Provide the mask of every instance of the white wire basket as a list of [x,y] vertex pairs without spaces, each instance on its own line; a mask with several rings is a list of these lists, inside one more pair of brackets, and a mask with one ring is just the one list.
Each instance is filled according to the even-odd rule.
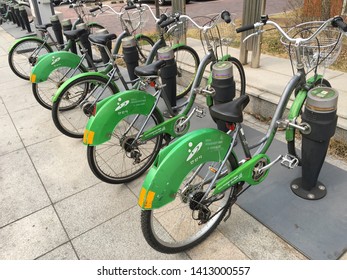
[[[342,44],[342,37],[339,29],[329,26],[328,26],[315,38],[307,42],[300,45],[299,52],[303,63],[307,71],[309,71],[319,66],[328,67],[335,62],[340,53]],[[309,37],[320,27],[323,22],[319,21],[311,21],[313,22],[308,22],[297,25],[288,31],[288,35],[293,38],[302,38],[304,39]],[[282,37],[281,42],[287,49],[292,62],[297,63],[296,48],[294,43],[289,42],[286,38]]]
[[147,10],[142,8],[141,10],[137,9],[135,9],[125,10],[121,17],[122,24],[126,26],[131,33],[133,33],[142,29],[145,25],[148,20],[148,12]]

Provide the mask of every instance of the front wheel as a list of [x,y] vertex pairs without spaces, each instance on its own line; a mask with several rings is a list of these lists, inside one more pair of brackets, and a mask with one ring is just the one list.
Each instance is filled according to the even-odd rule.
[[[146,115],[130,115],[121,120],[114,129],[110,140],[100,145],[87,147],[87,156],[89,165],[94,174],[101,180],[108,183],[115,184],[127,183],[134,180],[140,176],[150,167],[161,148],[164,137],[160,134],[148,141],[134,140],[147,117]],[[156,109],[145,124],[145,131],[157,125],[163,121]]]
[[14,44],[10,50],[8,56],[8,62],[10,67],[14,74],[21,78],[25,80],[29,80],[31,71],[33,67],[37,62],[39,56],[49,53],[53,51],[49,45],[39,38],[31,37],[33,38],[27,38],[20,41]]
[[[302,135],[298,129],[293,128],[294,132],[293,131],[294,135],[293,140],[287,142],[287,145],[288,153],[296,157],[299,161],[299,165],[301,166],[301,160],[302,156],[301,153]],[[320,79],[315,82],[314,87],[328,87],[332,88],[330,82],[324,79]],[[296,121],[301,122],[301,119],[302,109],[301,109],[298,116]]]
[[[200,171],[196,172],[196,168],[186,172],[188,173],[174,197],[174,201],[158,209],[152,210],[143,210],[141,213],[141,225],[142,231],[146,240],[151,247],[160,252],[169,254],[174,253],[178,253],[190,249],[200,243],[209,236],[221,221],[231,206],[236,194],[235,185],[223,192],[217,195],[212,195],[213,189],[207,194],[207,188],[215,174],[215,170],[218,168],[220,163],[214,162],[205,162],[201,167]],[[223,171],[217,181],[237,167],[237,162],[234,156],[231,156],[226,164]]]
[[83,136],[84,130],[90,116],[92,115],[95,104],[95,102],[117,93],[119,91],[114,84],[104,77],[89,75],[75,79],[67,85],[64,88],[60,93],[55,102],[53,102],[52,114],[53,122],[60,132],[67,136],[74,138],[82,138]]
[[199,57],[196,51],[192,48],[185,45],[183,45],[173,49],[176,63],[177,67],[177,73],[176,77],[177,91],[176,95],[177,99],[184,97],[190,90],[194,81],[200,61]]

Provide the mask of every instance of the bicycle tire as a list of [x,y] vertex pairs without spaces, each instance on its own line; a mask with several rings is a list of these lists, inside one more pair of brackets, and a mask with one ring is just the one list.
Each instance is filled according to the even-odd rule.
[[200,61],[199,57],[197,53],[194,49],[189,46],[185,45],[181,45],[173,49],[176,63],[177,67],[177,73],[176,77],[177,89],[176,98],[179,99],[183,98],[191,89]]
[[[9,52],[8,57],[8,61],[10,68],[13,72],[16,75],[20,78],[25,80],[29,80],[32,67],[36,64],[38,56],[48,53],[53,52],[52,48],[49,45],[39,38],[33,37],[27,38],[19,41],[12,46]],[[38,53],[35,52],[42,46]]]
[[[87,146],[87,155],[89,166],[96,177],[105,182],[113,184],[118,184],[127,183],[136,179],[142,175],[152,164],[160,150],[163,140],[163,135],[161,134],[141,145],[137,145],[131,148],[127,145],[133,138],[123,135],[123,131],[126,131],[129,127],[129,122],[133,121],[134,115],[125,118],[115,127],[110,140],[103,144],[95,146]],[[162,122],[162,119],[158,110],[156,108],[151,116],[148,126],[151,127]],[[141,115],[137,126],[136,121],[130,131],[135,135],[138,127],[140,127],[143,123],[144,115]],[[145,161],[138,162],[133,158],[138,155],[145,156]],[[130,170],[125,169],[130,166]]]
[[[97,75],[88,75],[76,79],[69,83],[69,85],[65,86],[53,104],[52,111],[52,118],[55,125],[59,131],[63,133],[63,134],[72,138],[83,138],[83,133],[91,112],[92,108],[85,107],[95,101],[95,94],[99,94],[101,88],[103,91],[100,100],[109,96],[119,91],[114,85],[113,83],[109,83],[106,90],[103,89],[108,82],[108,79]],[[84,105],[82,107],[82,101]],[[88,97],[88,100],[85,98]]]
[[[65,81],[73,76],[87,71],[81,64],[77,69],[73,69],[68,67],[60,67],[56,69],[51,73],[46,81],[38,83],[32,83],[32,91],[35,98],[40,105],[46,109],[51,110],[53,105],[52,98],[55,94],[58,89]],[[64,79],[63,76],[70,71],[71,71],[71,74],[67,74],[67,75]]]
[[[299,166],[301,166],[301,149],[302,151],[301,143],[302,143],[301,139],[302,135],[299,130],[298,130],[294,128],[293,129],[294,136],[292,141],[287,141],[287,147],[288,153],[296,157],[299,161]],[[317,81],[316,82],[314,86],[316,87],[317,86],[332,87],[331,86],[330,82],[325,79],[321,79]],[[302,109],[301,107],[300,112],[298,117],[299,119],[302,113]]]
[[[204,192],[200,189],[195,188],[202,182],[197,183],[195,179],[199,180],[213,177],[214,174],[210,168],[211,165],[207,162],[205,162],[206,165],[190,183],[191,188],[183,188],[184,181],[193,176],[187,176],[196,169],[187,170],[187,175],[180,188],[177,192],[174,201],[158,209],[152,210],[141,210],[141,228],[145,239],[152,248],[162,253],[170,254],[177,253],[190,249],[197,245],[207,238],[217,227],[231,206],[236,194],[236,188],[233,186],[225,191],[223,197],[215,201],[222,204],[216,205],[215,214],[206,222],[199,225],[200,218],[193,219],[194,211],[199,211],[199,207],[200,201]],[[228,160],[228,167],[229,171],[235,169],[238,165],[234,155],[231,155]],[[213,202],[208,207],[212,211]],[[204,176],[208,176],[208,172],[213,174],[209,177]],[[209,185],[207,183],[202,185]]]
[[142,35],[137,36],[136,38],[137,44],[137,48],[139,55],[139,65],[145,65],[146,61],[147,61],[148,55],[154,44],[154,42],[150,37],[140,34]]
[[236,67],[237,71],[237,73],[234,69],[233,73],[233,77],[235,82],[236,88],[236,94],[238,94],[240,96],[245,94],[246,92],[246,78],[243,65],[242,64],[237,58],[233,57],[229,57],[228,60],[228,61],[232,62],[233,66]]

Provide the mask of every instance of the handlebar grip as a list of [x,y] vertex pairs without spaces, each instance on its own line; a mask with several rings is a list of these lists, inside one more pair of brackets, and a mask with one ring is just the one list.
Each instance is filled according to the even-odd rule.
[[231,17],[229,12],[225,10],[221,13],[221,17],[226,23],[230,23],[231,21]]
[[333,19],[332,25],[335,27],[339,27],[342,31],[347,32],[347,25],[343,20],[341,17],[337,17]]
[[236,28],[236,32],[239,33],[254,29],[254,24],[249,24],[238,28]]
[[98,7],[93,8],[88,11],[91,13],[92,13],[102,8],[98,6]]
[[159,25],[163,22],[167,20],[168,18],[166,14],[162,14],[161,13],[160,18],[157,23]]
[[126,6],[125,9],[126,10],[134,9],[138,7],[136,5],[132,5],[130,6]]
[[162,29],[163,28],[175,22],[177,20],[174,18],[167,20],[163,22],[159,25]]

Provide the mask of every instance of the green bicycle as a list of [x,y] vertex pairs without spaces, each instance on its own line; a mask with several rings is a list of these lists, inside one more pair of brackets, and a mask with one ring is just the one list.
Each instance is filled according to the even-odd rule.
[[[8,56],[8,62],[11,69],[17,76],[25,80],[29,80],[31,71],[33,67],[37,62],[39,56],[53,52],[55,48],[60,51],[66,51],[73,50],[73,41],[68,41],[65,46],[61,46],[50,32],[49,29],[53,24],[48,24],[36,25],[36,30],[40,33],[41,37],[29,36],[16,40],[10,48]],[[82,1],[77,1],[77,3],[72,6],[78,17],[71,27],[76,30],[76,26],[81,23],[87,23],[90,33],[94,33],[98,30],[104,29],[103,26],[95,22],[87,22],[87,14],[84,10],[85,8]],[[98,51],[94,50],[93,60],[99,62],[100,57],[97,55]]]
[[[297,70],[285,88],[283,92],[265,136],[256,144],[249,146],[242,126],[243,118],[243,110],[249,102],[249,95],[242,96],[228,103],[215,105],[210,107],[210,114],[214,120],[221,120],[229,125],[229,131],[225,133],[217,129],[207,128],[194,131],[182,137],[161,151],[157,157],[144,182],[140,194],[138,203],[143,210],[141,214],[141,225],[144,236],[149,245],[156,250],[165,253],[176,253],[192,248],[200,243],[209,236],[222,220],[226,220],[231,214],[231,208],[239,196],[251,186],[259,184],[265,180],[271,167],[278,161],[287,168],[295,168],[299,163],[299,159],[292,154],[281,155],[272,161],[266,153],[271,145],[279,127],[286,129],[286,138],[288,142],[295,141],[295,131],[299,131],[304,134],[310,133],[310,125],[299,121],[302,108],[304,106],[308,90],[318,85],[328,86],[322,76],[317,74],[307,80],[304,64],[309,61],[315,64],[315,68],[325,61],[333,62],[338,56],[341,43],[341,33],[337,27],[346,32],[347,26],[339,16],[320,23],[315,29],[311,28],[298,33],[296,37],[291,37],[276,23],[264,16],[260,22],[236,29],[240,32],[259,28],[265,25],[272,25],[280,32],[286,42],[291,46],[297,62],[296,66]],[[244,152],[244,157],[241,161],[235,153],[234,148],[237,136]],[[295,92],[295,96],[287,120],[282,118],[289,100]],[[328,36],[331,40],[320,40],[319,35]],[[314,42],[315,48],[308,47],[310,42]],[[257,147],[255,153],[250,151]],[[338,31],[335,36],[333,30]],[[306,34],[305,38],[298,38]],[[263,32],[259,30],[255,34]]]
[[[97,103],[96,114],[89,119],[84,135],[83,143],[87,145],[87,155],[90,168],[97,177],[106,182],[116,184],[132,181],[140,176],[150,167],[161,148],[170,141],[187,133],[189,129],[190,120],[194,114],[202,115],[201,109],[194,106],[195,97],[200,93],[204,94],[204,90],[199,88],[205,71],[208,66],[230,64],[234,72],[234,79],[237,83],[235,94],[245,95],[245,76],[242,64],[235,58],[222,52],[220,33],[215,31],[222,22],[231,23],[230,12],[223,11],[202,27],[187,15],[180,15],[179,20],[189,20],[200,30],[206,43],[207,49],[206,55],[202,59],[198,68],[188,97],[181,99],[177,106],[172,106],[168,97],[162,85],[155,82],[161,69],[165,64],[162,60],[142,68],[137,68],[137,74],[145,85],[154,84],[156,92],[152,94],[141,90],[131,90],[122,92],[114,96]],[[165,121],[162,111],[159,107],[159,102],[162,98],[169,115]],[[212,97],[208,95],[207,99],[210,106],[213,102]],[[207,84],[213,84],[211,74]],[[229,97],[233,98],[231,91]],[[223,54],[218,58],[219,53]]]

